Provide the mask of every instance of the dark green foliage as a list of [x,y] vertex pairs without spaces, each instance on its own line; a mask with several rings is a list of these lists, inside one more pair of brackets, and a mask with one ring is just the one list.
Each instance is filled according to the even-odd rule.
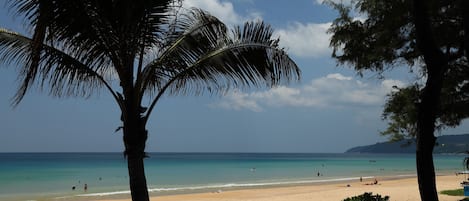
[[418,86],[414,85],[391,92],[388,96],[388,100],[385,105],[383,111],[382,118],[389,120],[388,127],[385,131],[381,132],[382,135],[388,135],[391,141],[399,141],[404,139],[406,137],[402,134],[408,134],[414,136],[416,135],[417,110],[416,105],[419,101],[419,97],[420,91]]
[[[456,127],[465,119],[469,117],[469,82],[467,82],[469,75],[469,68],[466,61],[459,61],[449,68],[447,74],[446,72],[447,79],[444,79],[441,97],[441,107],[437,112],[437,121],[435,127],[438,131],[448,127]],[[380,134],[389,136],[390,141],[400,140],[407,138],[415,138],[416,133],[417,115],[417,110],[416,106],[420,101],[420,96],[424,87],[417,84],[397,89],[389,94],[383,112],[383,120],[388,120],[388,128]]]
[[[360,75],[365,69],[378,72],[404,64],[421,72],[423,78],[427,71],[422,62],[422,55],[416,45],[416,32],[411,13],[411,0],[401,1],[361,0],[352,5],[337,4],[332,2],[328,3],[338,10],[340,15],[334,22],[329,32],[333,34],[330,45],[334,48],[333,56],[339,63],[352,65]],[[434,32],[438,34],[437,43],[445,55],[448,62],[448,67],[445,73],[441,95],[441,106],[437,110],[437,119],[435,128],[439,130],[448,127],[457,127],[463,119],[469,117],[469,71],[468,63],[464,48],[463,20],[460,15],[462,11],[462,1],[431,1],[428,6]],[[397,88],[389,94],[384,109],[382,117],[389,122],[387,129],[380,133],[386,135],[393,141],[409,138],[415,138],[417,130],[417,105],[420,104],[423,87],[419,79],[414,84],[403,88]],[[361,20],[353,17],[355,13],[366,14],[368,18]]]
[[[421,72],[420,78],[424,78],[424,85],[418,85],[422,80],[415,81],[417,87],[401,90],[391,94],[383,117],[391,121],[387,130],[383,132],[396,140],[408,137],[415,137],[417,142],[416,155],[417,172],[421,199],[427,201],[433,201],[438,200],[436,189],[434,167],[432,154],[436,139],[434,134],[436,130],[445,126],[457,126],[461,120],[467,116],[468,84],[468,76],[461,78],[460,74],[467,75],[468,67],[467,63],[469,52],[469,2],[462,0],[443,1],[439,0],[404,0],[398,1],[376,0],[351,1],[353,5],[346,5],[329,2],[339,13],[339,17],[334,21],[329,31],[332,35],[330,44],[334,49],[332,56],[341,64],[351,65],[360,75],[366,70],[380,73],[388,69],[406,65],[413,71]],[[356,13],[362,14],[362,19],[356,17]],[[411,104],[405,106],[399,104]]]
[[[341,64],[350,64],[360,74],[365,70],[371,70],[379,73],[390,68],[406,65],[412,70],[422,73],[421,77],[425,76],[426,70],[422,63],[422,54],[418,49],[416,43],[416,32],[411,13],[412,4],[411,0],[399,1],[367,0],[361,0],[352,5],[339,4],[328,2],[340,12],[340,17],[335,20],[329,32],[333,34],[330,45],[334,48],[333,57]],[[462,120],[469,116],[469,85],[467,81],[469,74],[467,59],[464,53],[464,41],[463,20],[460,15],[462,11],[462,1],[430,1],[429,8],[433,31],[439,35],[435,38],[438,45],[446,56],[449,66],[446,71],[441,98],[441,106],[438,110],[437,129],[458,126]],[[381,134],[388,135],[390,140],[398,140],[415,137],[417,117],[415,105],[419,103],[423,87],[418,79],[415,84],[390,93],[383,114],[383,119],[389,121],[388,128]],[[366,19],[353,18],[356,13],[368,15]]]
[[[397,66],[404,64],[410,67],[420,67],[421,57],[421,52],[417,49],[415,24],[412,23],[413,18],[411,14],[412,1],[408,0],[398,1],[372,0],[359,0],[353,5],[337,4],[329,0],[328,4],[334,7],[339,13],[339,17],[335,19],[329,32],[333,34],[330,44],[334,49],[333,56],[340,64],[350,64],[359,72],[366,70],[370,70],[378,72]],[[441,1],[431,0],[429,8],[430,16],[432,16],[433,26],[435,33],[438,33],[437,44],[444,49],[450,60],[456,60],[462,56],[464,35],[460,33],[463,23],[460,14],[461,1]],[[366,19],[356,18],[356,14],[366,14]]]
[[361,195],[347,198],[342,201],[389,201],[390,196],[386,196],[382,197],[382,196],[378,194],[374,195],[371,193],[367,193],[367,192]]
[[[394,66],[396,64],[406,63],[412,66],[415,62],[418,55],[416,52],[416,43],[412,38],[414,34],[413,26],[410,20],[410,15],[408,11],[408,1],[387,1],[364,0],[357,1],[355,7],[351,5],[337,4],[330,2],[340,13],[340,17],[335,20],[329,32],[333,34],[330,44],[334,49],[332,56],[341,64],[350,64],[360,73],[365,70],[370,70],[379,72]],[[352,13],[363,13],[369,16],[366,20],[357,19]]]

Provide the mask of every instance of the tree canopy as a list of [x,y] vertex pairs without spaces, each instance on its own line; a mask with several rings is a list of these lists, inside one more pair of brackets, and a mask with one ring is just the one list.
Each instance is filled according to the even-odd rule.
[[[396,88],[396,90],[390,93],[384,107],[382,118],[388,121],[388,128],[380,133],[388,137],[391,141],[400,140],[406,138],[415,138],[416,133],[417,115],[417,110],[416,106],[419,102],[423,87],[422,85],[417,82],[415,84],[401,88]],[[463,120],[469,118],[469,83],[467,80],[469,77],[469,68],[463,65],[453,66],[447,74],[447,79],[445,79],[441,96],[441,107],[438,111],[438,118],[436,124],[437,131],[450,127],[456,127],[460,125]]]
[[[398,67],[407,67],[410,71],[418,73],[418,80],[406,87],[390,92],[383,113],[382,118],[389,121],[388,128],[381,133],[388,136],[392,140],[398,140],[404,138],[414,138],[416,133],[417,113],[415,104],[419,103],[421,93],[424,87],[422,83],[426,80],[426,69],[423,63],[422,53],[417,47],[415,27],[411,13],[412,1],[396,1],[362,0],[353,5],[339,4],[329,2],[340,14],[333,24],[329,31],[333,36],[331,40],[331,45],[334,49],[333,56],[340,64],[350,65],[360,74],[366,70],[373,71],[378,73]],[[444,80],[441,98],[441,106],[438,110],[437,128],[454,127],[459,125],[463,119],[469,117],[469,86],[467,81],[469,74],[466,46],[466,36],[464,32],[464,21],[462,16],[464,12],[463,1],[456,0],[450,1],[435,1],[429,1],[429,14],[434,32],[439,34],[435,37],[437,44],[444,53],[449,66],[445,73],[446,79]]]
[[403,0],[397,1],[375,0],[357,0],[351,5],[329,2],[339,13],[339,17],[334,21],[329,31],[333,34],[330,45],[334,48],[333,56],[339,64],[346,64],[351,66],[360,74],[366,70],[380,73],[388,69],[403,66],[409,66],[411,70],[421,73],[420,77],[424,83],[420,87],[418,82],[414,85],[391,94],[383,114],[383,118],[391,120],[388,129],[382,133],[391,135],[391,139],[402,139],[405,132],[416,139],[416,155],[417,175],[421,199],[427,201],[438,201],[438,194],[436,190],[435,171],[432,153],[436,142],[435,131],[444,126],[454,126],[467,116],[467,111],[458,109],[467,108],[467,77],[458,77],[468,71],[467,60],[469,53],[469,2],[464,0]]

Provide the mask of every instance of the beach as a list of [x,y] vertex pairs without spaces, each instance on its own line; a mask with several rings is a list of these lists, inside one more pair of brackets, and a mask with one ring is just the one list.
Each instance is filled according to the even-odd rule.
[[[418,200],[418,190],[415,174],[415,156],[407,154],[331,154],[233,153],[152,153],[150,158],[145,161],[147,182],[151,197],[155,200],[297,200],[342,200],[347,197],[370,192],[391,196],[391,200]],[[65,200],[69,201],[129,199],[130,195],[125,158],[119,153],[2,153],[0,159],[0,200],[16,201],[33,200]],[[435,164],[438,180],[439,190],[462,188],[458,184],[465,179],[463,175],[457,176],[453,173],[463,170],[462,163],[464,155],[434,155]],[[365,185],[373,182],[376,177],[379,185]],[[451,196],[449,200],[459,200]]]
[[[152,197],[151,200],[166,201],[177,201],[181,200],[190,201],[282,201],[331,201],[335,200],[339,201],[349,197],[362,194],[365,192],[373,192],[373,194],[387,195],[390,196],[390,200],[397,201],[413,201],[420,200],[417,181],[417,177],[402,178],[398,179],[391,177],[378,178],[378,184],[374,185],[369,185],[375,179],[367,179],[360,182],[359,180],[352,182],[338,182],[321,184],[266,188],[223,191],[219,191],[203,193],[176,195],[160,196]],[[462,188],[459,183],[466,178],[462,175],[443,175],[436,178],[438,191]],[[439,201],[455,201],[463,199],[463,196],[451,196],[439,194]],[[116,199],[114,200],[104,200],[107,201],[130,201],[130,199]]]

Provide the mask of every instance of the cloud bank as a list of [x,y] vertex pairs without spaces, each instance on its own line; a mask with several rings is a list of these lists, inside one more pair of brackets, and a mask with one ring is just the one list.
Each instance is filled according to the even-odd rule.
[[314,57],[329,56],[332,52],[329,46],[329,42],[331,35],[327,33],[327,31],[331,25],[331,23],[311,23],[305,24],[297,22],[294,22],[285,29],[279,29],[275,32],[275,36],[280,37],[280,42],[281,46],[285,47],[289,54],[295,55],[301,57]]
[[256,112],[261,112],[267,107],[296,107],[319,108],[337,108],[358,107],[379,106],[384,104],[386,94],[390,92],[393,86],[401,87],[406,85],[404,82],[397,80],[384,80],[377,84],[365,83],[352,77],[345,76],[341,74],[337,73],[335,74],[330,74],[324,77],[317,78],[312,80],[308,83],[298,88],[293,88],[285,86],[280,86],[267,91],[259,92],[245,93],[238,91],[234,91],[229,93],[218,102],[210,105],[210,107],[217,108],[221,108],[229,110],[250,110]]
[[[348,5],[352,4],[352,0],[332,0],[332,2],[337,3],[342,3],[346,5]],[[326,1],[324,0],[316,0],[315,2],[318,4],[322,4]]]
[[232,3],[231,2],[216,0],[186,0],[182,3],[184,8],[190,8],[194,7],[202,9],[208,11],[212,15],[218,18],[223,22],[231,26],[236,25],[241,25],[246,21],[251,20],[262,19],[261,14],[257,12],[250,12],[247,16],[243,16],[237,13],[236,12]]
[[[280,38],[280,45],[285,48],[290,55],[305,58],[318,58],[324,56],[331,56],[332,50],[329,45],[331,34],[328,34],[327,31],[333,22],[321,23],[311,23],[291,22],[284,28],[275,28],[274,36]],[[191,8],[193,7],[200,8],[207,11],[218,18],[229,26],[240,25],[247,21],[262,20],[262,13],[255,11],[251,11],[245,14],[240,14],[236,12],[233,3],[228,1],[216,0],[186,0],[182,3],[184,8]],[[331,0],[336,3],[352,4],[352,0]],[[356,13],[355,20],[365,21],[366,17],[359,13]],[[323,4],[325,0],[315,0],[315,4]]]
[[[325,33],[332,23],[308,23],[292,22],[285,28],[275,28],[274,37],[280,37],[280,45],[285,48],[289,54],[301,57],[314,57],[329,56],[331,52],[329,45],[330,34]],[[207,11],[218,18],[225,23],[231,26],[236,25],[242,25],[244,22],[262,19],[261,13],[253,11],[245,15],[241,15],[235,11],[234,5],[230,2],[217,0],[187,0],[183,2],[183,7],[187,8],[196,7]]]

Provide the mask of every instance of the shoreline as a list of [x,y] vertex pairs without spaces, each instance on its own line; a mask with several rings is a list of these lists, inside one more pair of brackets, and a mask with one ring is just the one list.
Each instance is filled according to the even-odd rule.
[[[420,200],[416,175],[398,175],[394,176],[377,176],[378,184],[372,185],[375,178],[364,178],[361,183],[358,178],[348,180],[294,184],[284,185],[258,186],[238,188],[219,188],[207,189],[203,191],[187,191],[183,193],[176,194],[172,193],[167,194],[161,193],[156,195],[151,193],[151,200],[170,201],[182,200],[207,201],[234,201],[238,200],[263,201],[310,201],[323,201],[336,200],[340,201],[346,198],[362,194],[366,192],[370,192],[384,196],[389,195],[391,200]],[[445,190],[449,190],[461,188],[460,182],[466,179],[463,175],[446,174],[442,175],[440,174],[436,176],[438,192]],[[82,197],[74,197],[73,200],[89,200],[112,201],[130,201],[130,195],[125,195],[104,196]],[[440,201],[454,201],[463,199],[465,196],[450,196],[439,194]]]
[[[367,176],[359,177],[357,176],[338,178],[312,179],[312,178],[301,180],[270,181],[265,182],[245,183],[213,184],[197,186],[186,186],[162,188],[149,188],[148,190],[151,197],[164,196],[205,193],[240,190],[261,189],[288,187],[305,186],[324,185],[333,184],[350,183],[358,181],[362,178],[363,182],[368,181],[374,181],[375,178],[380,178],[383,180],[393,180],[416,177],[416,174],[406,174],[404,175],[395,175]],[[123,190],[119,191],[106,192],[94,193],[88,193],[76,195],[73,197],[93,199],[97,197],[99,198],[114,197],[119,199],[128,197],[130,194],[130,190]],[[70,196],[64,196],[57,199],[61,199],[70,198]]]
[[[354,189],[359,178],[363,177],[363,182],[371,183],[376,176],[380,182],[409,177],[415,177],[415,159],[414,155],[400,154],[387,155],[375,154],[356,155],[340,154],[313,154],[160,154],[146,161],[150,195],[158,200],[162,197],[170,196],[209,194],[223,194],[225,199],[227,192],[248,190],[257,191],[263,191],[267,189],[300,188],[304,187],[317,188],[329,185],[344,186],[351,184]],[[119,154],[69,154],[6,154],[0,156],[5,163],[7,169],[0,174],[0,200],[23,201],[36,201],[53,200],[60,201],[111,200],[130,200],[127,171],[123,165],[124,160]],[[435,164],[437,175],[446,174],[451,175],[460,170],[462,156],[435,156]],[[88,184],[88,189],[84,190],[84,184]],[[25,166],[25,161],[32,165]],[[265,193],[273,195],[278,192]],[[246,196],[246,200],[253,196]],[[342,192],[333,192],[340,195]],[[283,199],[287,201],[292,199]]]
[[[314,178],[306,178],[298,180],[259,181],[251,183],[235,183],[213,184],[189,186],[168,187],[162,188],[155,188],[149,187],[149,193],[151,197],[166,196],[193,194],[240,190],[263,189],[287,187],[305,186],[326,185],[331,184],[352,183],[358,181],[362,178],[363,182],[368,181],[374,181],[375,177],[381,180],[393,180],[407,178],[416,177],[416,174],[401,174],[399,175],[389,175],[367,176],[334,177]],[[57,200],[98,200],[111,198],[114,199],[119,199],[130,198],[130,190],[118,190],[116,191],[85,193],[53,198]]]

